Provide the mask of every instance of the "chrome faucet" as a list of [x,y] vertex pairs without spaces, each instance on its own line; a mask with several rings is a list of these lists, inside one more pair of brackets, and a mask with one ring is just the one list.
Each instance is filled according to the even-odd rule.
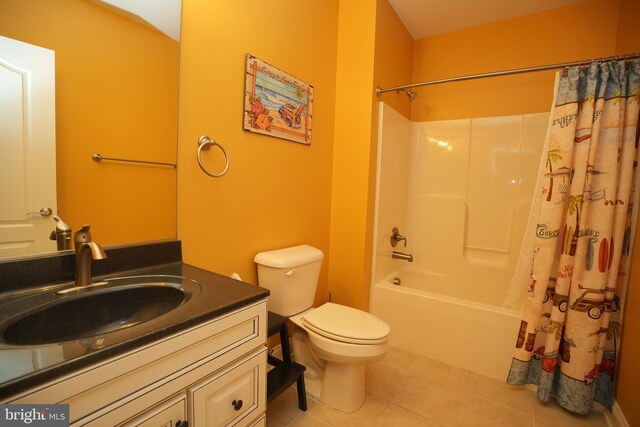
[[390,242],[392,247],[396,247],[399,242],[402,241],[404,242],[404,247],[408,246],[407,245],[407,240],[405,236],[400,235],[399,230],[396,226],[392,229],[392,233],[390,238]]
[[76,256],[75,281],[75,286],[84,286],[92,284],[92,280],[91,267],[93,259],[103,259],[107,257],[101,246],[91,240],[90,225],[87,224],[74,234],[74,244]]
[[408,254],[396,251],[393,251],[392,253],[392,257],[393,259],[397,259],[404,260],[409,262],[413,262],[413,258],[412,254]]

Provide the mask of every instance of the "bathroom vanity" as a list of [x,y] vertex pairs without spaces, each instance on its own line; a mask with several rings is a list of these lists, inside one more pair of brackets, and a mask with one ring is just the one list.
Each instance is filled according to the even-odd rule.
[[[267,290],[181,263],[180,242],[165,242],[157,244],[124,247],[107,251],[108,259],[94,263],[95,281],[118,277],[109,286],[139,286],[140,278],[151,278],[177,284],[185,293],[184,301],[165,313],[144,322],[100,334],[53,342],[45,335],[27,334],[39,343],[17,344],[6,334],[10,313],[16,307],[14,298],[5,298],[8,291],[26,298],[34,297],[12,283],[19,277],[27,289],[47,289],[49,293],[66,288],[68,255],[45,257],[12,263],[0,262],[0,403],[33,404],[69,404],[71,426],[106,426],[129,425],[179,427],[236,425],[241,426],[265,426],[266,388]],[[97,319],[105,307],[95,307]],[[30,276],[36,270],[40,278]],[[37,283],[44,276],[49,281]],[[11,284],[6,277],[14,277]],[[82,302],[93,303],[91,298]]]

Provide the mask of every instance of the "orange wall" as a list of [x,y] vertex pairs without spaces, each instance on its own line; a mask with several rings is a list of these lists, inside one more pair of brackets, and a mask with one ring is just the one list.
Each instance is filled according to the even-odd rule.
[[[377,0],[374,76],[374,85],[382,88],[403,85],[412,81],[414,40],[387,0]],[[392,92],[375,98],[374,118],[376,123],[378,115],[377,102],[383,101],[409,119],[411,112],[411,104],[405,94],[396,94]]]
[[[640,354],[640,313],[640,227],[636,227],[634,250],[632,255],[629,287],[624,318],[621,357],[618,371],[617,382],[616,399],[627,421],[630,426],[640,425],[640,408],[638,396],[638,384],[640,384],[640,366],[637,361]],[[636,0],[621,0],[616,45],[616,54],[640,53],[640,26],[637,21],[640,14],[640,3]]]
[[[402,79],[410,79],[413,41],[391,7],[386,0],[368,0],[359,3],[341,1],[339,14],[335,141],[334,145],[331,223],[331,249],[329,263],[329,285],[334,301],[362,309],[368,309],[371,274],[373,221],[374,216],[378,101],[374,91],[376,85],[384,86]],[[393,105],[408,116],[410,111],[408,101],[396,98]]]
[[[180,95],[178,197],[178,237],[183,241],[183,257],[186,262],[227,275],[237,271],[246,282],[257,283],[257,274],[253,259],[257,252],[305,243],[318,247],[329,257],[329,239],[334,121],[335,116],[336,56],[338,5],[337,0],[282,0],[275,4],[257,3],[251,0],[221,1],[183,0]],[[247,52],[314,86],[313,125],[312,144],[308,146],[276,138],[243,131],[242,124],[245,70],[245,56]],[[205,133],[224,146],[230,158],[230,170],[224,177],[216,179],[205,176],[196,163],[197,139]],[[203,161],[213,172],[221,166],[221,156],[217,149],[203,154]],[[325,258],[320,278],[326,290],[328,262]]]
[[76,230],[86,223],[92,224],[93,239],[102,244],[133,242],[176,237],[176,173],[172,168],[131,166],[112,163],[98,164],[91,160],[91,153],[98,152],[106,156],[174,162],[176,157],[178,60],[180,44],[158,32],[131,21],[84,0],[1,0],[0,5],[0,34],[12,38],[51,49],[56,52],[56,99],[58,214]]
[[[472,74],[566,62],[612,55],[616,47],[616,31],[619,0],[592,0],[584,3],[417,40],[415,44],[413,82],[418,82]],[[549,111],[552,100],[554,71],[541,72],[429,86],[418,89],[419,96],[412,102],[412,120],[419,121],[520,114]]]
[[330,238],[331,242],[329,287],[333,294],[333,301],[360,308],[366,304],[366,265],[370,257],[367,253],[367,221],[369,197],[371,118],[371,93],[373,86],[373,64],[375,33],[375,0],[366,0],[359,3],[340,1],[337,54],[338,58],[336,92],[336,115],[333,163],[333,183]]
[[[258,283],[253,258],[257,252],[308,242],[324,251],[325,257],[315,303],[325,302],[331,289],[334,301],[365,308],[368,304],[375,167],[375,152],[372,148],[372,114],[374,110],[374,73],[390,80],[395,69],[408,78],[411,73],[412,40],[385,0],[368,0],[368,4],[320,0],[310,3],[284,2],[266,26],[262,15],[247,13],[254,3],[248,1],[211,3],[187,0],[183,4],[179,138],[178,211],[178,236],[183,242],[185,261],[224,274],[239,273],[246,282]],[[313,142],[308,146],[243,131],[240,125],[243,98],[245,53],[250,53],[313,85],[315,90]],[[204,133],[219,141],[229,153],[231,164],[229,174],[219,179],[209,178],[200,171],[194,159],[199,135]],[[383,32],[394,31],[394,40],[380,46],[375,45],[376,32]],[[205,162],[213,169],[220,166],[220,157],[212,152],[205,155]],[[396,40],[404,44],[401,55],[397,50]],[[408,105],[397,104],[408,115]],[[286,32],[271,29],[286,28]]]

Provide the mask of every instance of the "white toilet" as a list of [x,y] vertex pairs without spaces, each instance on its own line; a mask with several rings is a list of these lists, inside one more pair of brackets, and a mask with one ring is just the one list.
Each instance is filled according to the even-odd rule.
[[323,252],[306,244],[257,254],[254,260],[258,266],[258,281],[260,286],[270,290],[268,305],[269,310],[290,318],[292,325],[292,342],[294,359],[306,367],[305,378],[306,390],[309,395],[336,409],[346,412],[353,412],[361,406],[365,398],[365,364],[380,360],[385,356],[390,328],[386,323],[367,312],[334,303],[326,303],[317,308],[312,308],[323,256]]

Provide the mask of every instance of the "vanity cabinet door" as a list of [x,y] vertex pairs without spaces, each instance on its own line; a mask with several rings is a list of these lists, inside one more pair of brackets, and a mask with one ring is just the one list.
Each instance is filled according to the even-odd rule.
[[252,424],[258,416],[264,413],[266,409],[266,348],[263,348],[232,366],[203,380],[189,389],[190,401],[189,405],[190,413],[189,419],[190,425],[211,427],[226,426],[247,426]]
[[147,411],[143,414],[130,421],[121,424],[121,426],[132,427],[132,426],[141,427],[172,427],[179,426],[186,421],[186,394],[181,394]]

